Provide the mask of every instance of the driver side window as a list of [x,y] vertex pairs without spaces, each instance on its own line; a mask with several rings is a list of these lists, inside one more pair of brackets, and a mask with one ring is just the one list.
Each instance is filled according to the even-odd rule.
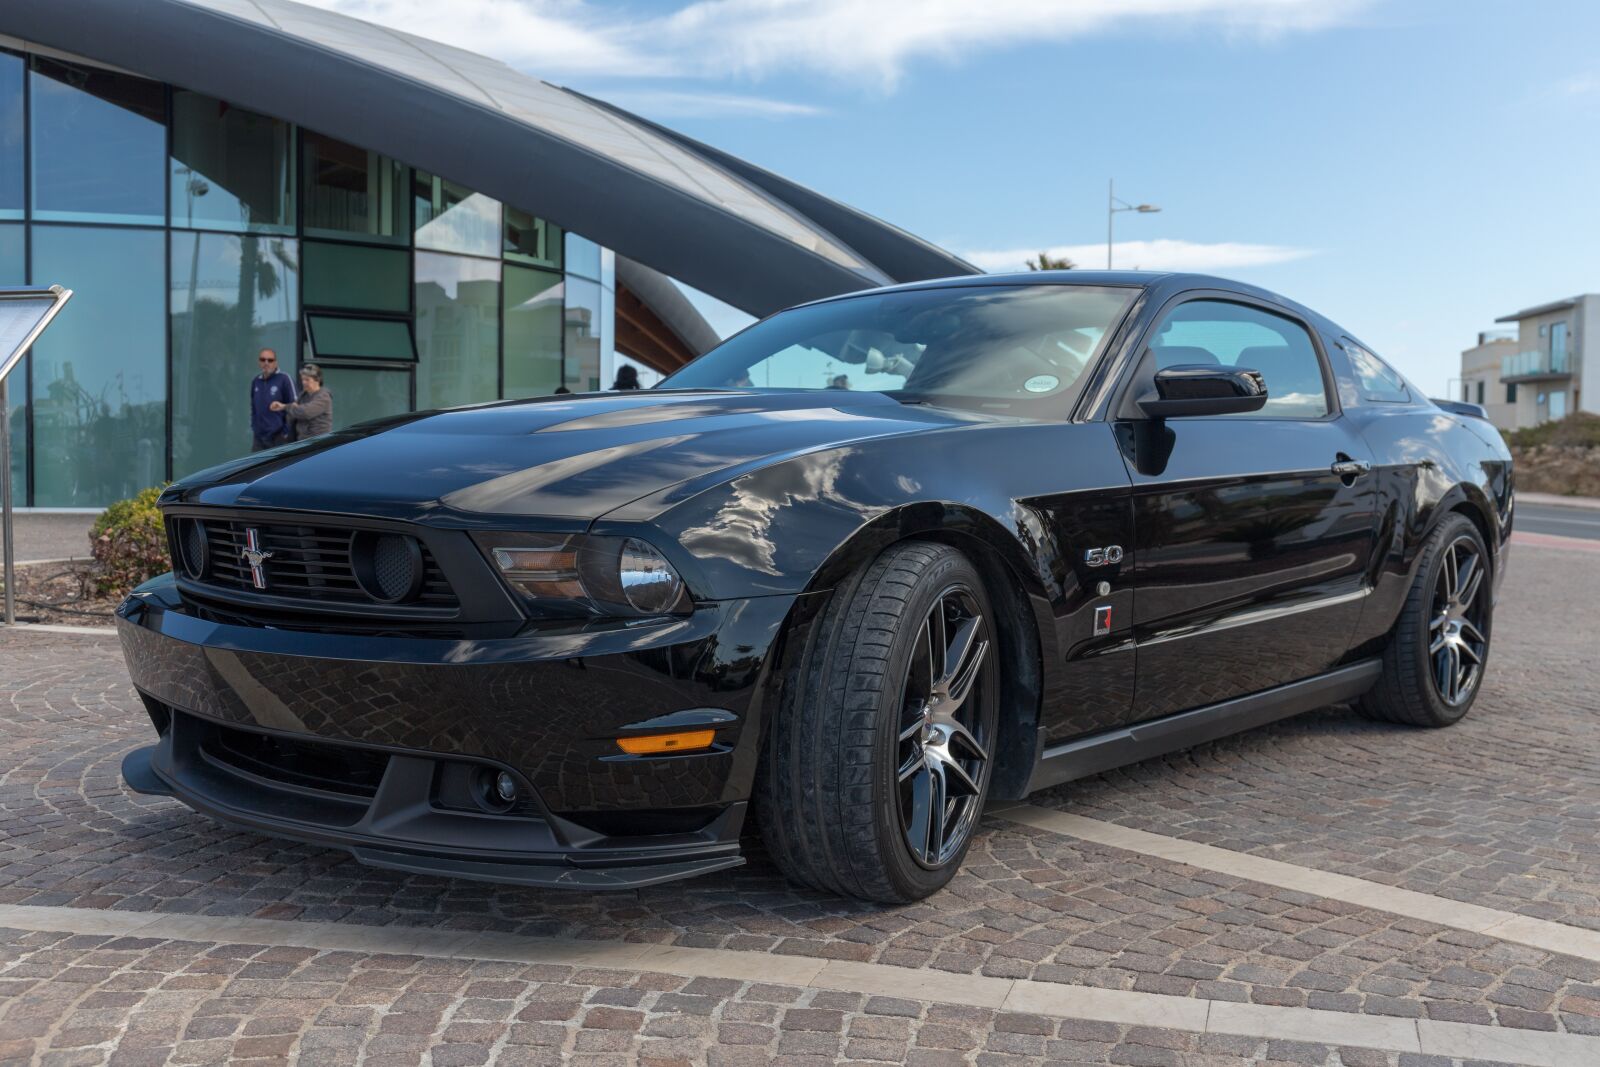
[[1177,306],[1161,324],[1150,347],[1155,363],[1153,371],[1176,365],[1219,364],[1260,371],[1267,386],[1268,400],[1261,409],[1237,417],[1313,419],[1322,417],[1331,410],[1320,360],[1308,332],[1294,320],[1247,305],[1217,300],[1195,300]]

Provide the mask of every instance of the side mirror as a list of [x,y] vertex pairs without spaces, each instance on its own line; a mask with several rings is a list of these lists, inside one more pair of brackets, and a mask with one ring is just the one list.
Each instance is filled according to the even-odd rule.
[[1160,370],[1155,375],[1155,391],[1140,398],[1137,403],[1146,416],[1153,419],[1173,417],[1238,414],[1260,410],[1268,398],[1266,383],[1259,371],[1216,364],[1174,365]]

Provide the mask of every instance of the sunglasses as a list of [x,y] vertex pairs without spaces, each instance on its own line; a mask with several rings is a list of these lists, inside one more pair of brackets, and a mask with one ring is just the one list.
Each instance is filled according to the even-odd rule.
[[273,358],[267,357],[259,357],[257,362],[264,364],[274,363],[277,361]]

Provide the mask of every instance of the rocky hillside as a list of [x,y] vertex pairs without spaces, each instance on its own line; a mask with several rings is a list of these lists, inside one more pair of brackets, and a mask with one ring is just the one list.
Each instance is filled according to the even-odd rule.
[[1505,434],[1515,459],[1516,485],[1519,490],[1591,497],[1600,497],[1600,416],[1579,412],[1561,420]]

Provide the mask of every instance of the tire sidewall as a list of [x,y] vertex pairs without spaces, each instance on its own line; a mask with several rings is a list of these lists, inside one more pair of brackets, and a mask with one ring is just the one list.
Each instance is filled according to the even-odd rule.
[[[919,578],[907,602],[894,636],[878,712],[877,736],[874,748],[874,817],[886,874],[895,891],[910,900],[925,897],[948,883],[962,864],[976,830],[992,773],[998,722],[998,677],[995,668],[1000,652],[992,602],[975,567],[955,549],[946,549]],[[940,867],[929,869],[912,857],[900,824],[897,777],[900,719],[902,694],[922,623],[941,594],[959,584],[975,599],[987,627],[991,653],[970,699],[981,700],[990,758],[984,762],[979,780],[979,812],[960,847]]]

